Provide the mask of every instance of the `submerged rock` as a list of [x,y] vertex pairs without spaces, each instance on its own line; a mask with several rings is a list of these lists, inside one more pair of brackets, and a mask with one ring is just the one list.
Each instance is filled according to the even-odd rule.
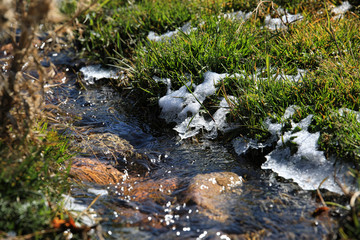
[[121,172],[112,166],[108,164],[106,164],[95,158],[86,158],[78,157],[73,160],[72,165],[70,171],[70,175],[75,178],[79,180],[84,181],[91,182],[103,185],[114,184],[120,179],[124,177],[124,173]]
[[234,173],[230,172],[215,172],[213,173],[203,174],[199,174],[190,180],[186,189],[183,193],[182,202],[189,204],[194,203],[202,207],[206,211],[202,212],[210,218],[220,221],[225,221],[228,217],[230,213],[228,209],[223,209],[230,207],[225,203],[230,199],[232,194],[236,194],[237,195],[241,194],[241,189],[238,187],[242,186],[243,178]]
[[83,154],[87,156],[93,156],[96,158],[109,161],[110,164],[116,168],[122,170],[126,170],[131,173],[144,175],[148,173],[155,165],[146,155],[139,153],[135,151],[133,146],[127,141],[114,134],[110,133],[94,133],[86,136],[82,136],[79,142],[77,142],[74,144],[79,150],[80,154]]

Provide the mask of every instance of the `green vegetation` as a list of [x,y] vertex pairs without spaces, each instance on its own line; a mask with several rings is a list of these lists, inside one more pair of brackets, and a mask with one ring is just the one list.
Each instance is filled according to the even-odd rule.
[[[44,84],[51,81],[50,71],[40,64],[41,56],[35,43],[39,43],[38,34],[40,33],[39,29],[45,22],[50,23],[60,16],[52,6],[51,1],[44,1],[24,1],[8,2],[0,1],[0,10],[1,16],[0,47],[4,47],[8,56],[1,56],[0,85],[0,233],[0,239],[11,237],[22,239],[57,239],[61,238],[64,229],[52,228],[51,223],[55,216],[65,212],[60,206],[62,195],[69,190],[68,179],[68,171],[64,164],[70,157],[67,147],[67,140],[47,128],[45,121],[38,121],[46,118],[46,114],[42,112],[44,103]],[[52,29],[47,24],[45,28]]]
[[[328,153],[353,162],[359,166],[359,136],[357,132],[358,121],[354,118],[339,122],[339,117],[334,117],[341,107],[359,112],[360,99],[359,58],[360,37],[359,32],[360,22],[356,7],[341,18],[335,17],[330,8],[341,1],[330,3],[319,3],[315,1],[295,1],[291,3],[246,1],[195,1],[187,2],[172,0],[174,1],[142,1],[128,2],[114,1],[104,5],[103,12],[90,13],[84,17],[87,26],[82,33],[84,46],[89,54],[102,61],[109,62],[129,71],[130,82],[134,88],[146,90],[146,100],[155,101],[166,93],[166,86],[154,80],[153,77],[170,78],[173,91],[184,85],[184,76],[190,76],[195,85],[201,83],[205,72],[210,71],[218,73],[243,73],[242,77],[229,77],[220,83],[217,95],[233,95],[237,99],[232,108],[232,120],[238,122],[242,127],[243,134],[261,139],[267,136],[263,121],[270,116],[275,117],[279,121],[286,108],[291,105],[299,106],[293,120],[298,121],[310,114],[314,114],[311,131],[321,131],[320,147]],[[302,12],[303,19],[278,30],[271,30],[263,26],[267,14],[278,18],[279,12],[277,3],[288,8],[289,12],[295,13]],[[160,34],[177,28],[188,22],[195,28],[189,33],[178,32],[177,36],[164,41],[148,41],[146,37],[150,30]],[[248,11],[254,10],[249,20],[226,18],[223,14],[236,10]],[[292,81],[290,76],[298,74],[298,69],[307,70],[299,81]],[[284,74],[291,79],[278,79]]]
[[66,140],[59,137],[56,132],[51,131],[47,131],[46,124],[39,130],[40,138],[30,141],[25,138],[15,144],[10,144],[0,141],[0,154],[1,158],[0,163],[1,170],[0,175],[0,230],[6,232],[13,232],[19,235],[33,233],[44,229],[48,229],[51,221],[57,213],[63,211],[57,203],[61,200],[62,194],[68,191],[68,184],[67,179],[68,171],[64,169],[63,163],[70,157],[67,150],[67,144]]
[[[142,1],[112,1],[104,5],[102,12],[90,13],[83,17],[84,29],[78,32],[81,39],[80,43],[87,55],[103,63],[115,64],[128,74],[130,84],[133,89],[142,91],[141,98],[143,102],[156,104],[159,97],[165,95],[167,88],[164,83],[154,80],[154,76],[171,79],[172,90],[178,89],[186,83],[184,76],[197,84],[203,82],[203,74],[208,71],[219,73],[240,73],[241,75],[226,78],[219,84],[217,93],[204,101],[204,106],[211,108],[218,103],[218,97],[233,95],[237,100],[231,104],[231,120],[239,124],[241,134],[264,141],[269,135],[263,120],[269,118],[280,123],[286,108],[292,105],[299,106],[291,120],[298,122],[310,114],[314,115],[309,131],[314,132],[320,131],[319,148],[325,151],[326,155],[354,163],[356,168],[360,168],[360,124],[358,114],[360,106],[360,32],[359,6],[353,1],[349,2],[354,5],[351,10],[340,17],[330,11],[342,1],[276,1],[272,2],[262,1],[223,0],[211,1],[144,0]],[[302,13],[302,19],[277,30],[269,30],[264,23],[267,15],[274,17],[281,17],[279,5],[292,14]],[[191,23],[192,31],[186,33],[179,31],[176,36],[162,41],[151,41],[146,38],[151,30],[159,34],[179,28],[186,23]],[[345,224],[341,231],[341,237],[350,238],[358,233],[359,203],[353,209],[351,224]],[[247,21],[227,17],[223,14],[240,10],[253,13]],[[295,82],[291,77],[298,74],[298,69],[305,70]],[[297,145],[289,141],[286,145],[296,152]],[[290,122],[283,122],[284,126]]]

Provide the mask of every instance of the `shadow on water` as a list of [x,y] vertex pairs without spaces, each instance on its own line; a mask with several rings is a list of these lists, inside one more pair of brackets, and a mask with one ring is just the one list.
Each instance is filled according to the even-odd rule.
[[[96,196],[88,188],[106,189],[108,194],[101,196],[93,206],[103,219],[101,224],[107,239],[113,239],[284,239],[320,239],[332,232],[335,225],[329,218],[318,219],[311,216],[312,212],[321,205],[315,201],[312,192],[302,190],[295,184],[280,179],[272,172],[262,170],[254,165],[247,159],[242,159],[232,154],[227,147],[216,142],[205,141],[201,143],[177,142],[173,136],[156,132],[132,113],[130,105],[108,86],[102,84],[86,85],[87,90],[76,87],[74,76],[68,78],[67,82],[51,90],[48,101],[60,106],[65,116],[58,115],[59,119],[70,115],[74,126],[64,131],[76,138],[96,133],[112,133],[130,142],[138,152],[144,153],[153,164],[150,171],[144,175],[127,175],[116,183],[105,186],[87,183],[72,186],[72,195],[81,203],[88,205]],[[222,193],[201,193],[202,187],[207,188],[205,183],[210,181]],[[231,186],[220,182],[240,175],[243,179],[242,184]]]

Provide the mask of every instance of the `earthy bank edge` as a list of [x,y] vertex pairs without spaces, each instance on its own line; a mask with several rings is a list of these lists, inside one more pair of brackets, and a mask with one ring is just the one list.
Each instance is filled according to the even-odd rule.
[[[202,107],[211,114],[212,107],[218,103],[218,96],[234,95],[237,99],[231,108],[231,120],[241,125],[236,134],[265,141],[269,134],[263,123],[267,117],[284,124],[283,132],[287,131],[291,120],[297,122],[309,115],[314,115],[308,131],[322,133],[318,144],[328,157],[335,156],[340,159],[354,163],[358,170],[360,157],[360,136],[358,132],[360,123],[357,119],[360,102],[359,60],[359,8],[353,0],[351,10],[339,16],[331,10],[342,1],[320,3],[316,1],[296,1],[288,2],[276,1],[269,3],[254,1],[163,1],[112,1],[105,5],[101,12],[94,12],[83,17],[84,29],[78,33],[80,44],[92,59],[117,66],[125,72],[128,79],[123,79],[116,84],[130,86],[134,91],[143,90],[137,97],[140,105],[146,103],[156,107],[160,97],[165,95],[167,86],[153,77],[170,78],[172,90],[176,90],[189,80],[196,84],[202,83],[204,72],[211,71],[219,73],[234,73],[245,72],[245,77],[239,78],[229,77],[222,82],[217,94],[207,99]],[[281,29],[273,30],[263,27],[266,16],[279,17],[281,11],[277,6],[283,6],[291,14],[302,13],[302,19]],[[187,22],[197,29],[187,33],[179,33],[176,37],[162,41],[148,41],[147,37],[150,30],[159,34],[182,27]],[[344,238],[355,236],[360,230],[357,219],[359,204],[352,209],[349,221],[340,228],[340,235]],[[306,69],[306,73],[299,82],[283,81],[276,81],[276,76],[282,73],[290,75],[295,73],[298,69]],[[225,18],[223,13],[240,10],[247,12],[253,11],[252,17],[245,21]],[[291,104],[299,107],[291,119],[280,119]],[[266,81],[258,81],[252,76],[259,74]],[[350,109],[346,115],[338,114],[340,109]],[[296,149],[296,145],[290,141],[285,145]],[[354,176],[359,174],[354,169]]]
[[[64,231],[69,228],[76,228],[74,221],[62,205],[63,201],[63,195],[69,191],[69,159],[73,156],[68,147],[67,139],[48,127],[47,121],[52,116],[45,108],[55,108],[49,104],[45,106],[45,92],[47,86],[63,77],[51,63],[45,57],[49,51],[54,51],[66,43],[60,37],[60,30],[71,30],[68,25],[64,24],[64,16],[60,13],[55,1],[13,1],[1,0],[0,5],[0,46],[1,50],[0,57],[0,124],[0,239],[57,239],[66,238]],[[89,230],[78,228],[80,237],[82,233]]]

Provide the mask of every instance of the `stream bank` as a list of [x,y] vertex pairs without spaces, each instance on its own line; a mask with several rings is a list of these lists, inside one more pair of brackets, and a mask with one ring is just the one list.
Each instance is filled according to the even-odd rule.
[[73,185],[71,193],[76,202],[86,206],[90,204],[97,195],[101,197],[91,206],[102,219],[101,223],[106,239],[132,239],[136,238],[153,239],[183,238],[190,239],[248,239],[252,238],[269,239],[302,239],[325,238],[333,234],[337,226],[337,218],[342,214],[336,210],[313,217],[313,212],[322,206],[313,191],[304,191],[296,184],[280,177],[268,170],[262,170],[248,157],[238,157],[229,147],[217,141],[201,140],[197,143],[186,140],[179,142],[175,135],[151,128],[151,124],[144,122],[132,111],[131,104],[106,84],[106,78],[84,86],[83,90],[77,83],[79,76],[68,71],[66,82],[52,89],[48,100],[62,109],[59,119],[69,116],[76,116],[64,131],[68,136],[72,136],[72,144],[78,153],[74,160],[70,174],[78,181]]

